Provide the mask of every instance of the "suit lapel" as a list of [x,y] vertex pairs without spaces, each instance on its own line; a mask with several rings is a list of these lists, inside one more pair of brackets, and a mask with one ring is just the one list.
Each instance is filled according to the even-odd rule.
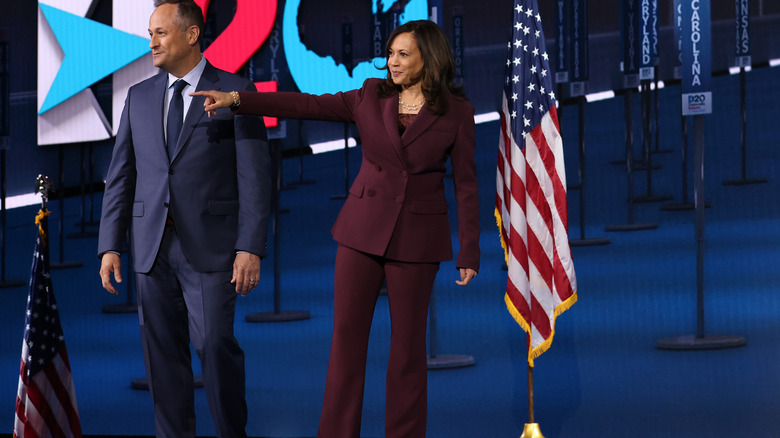
[[401,138],[399,134],[398,123],[398,94],[393,94],[395,95],[380,100],[384,124],[388,135],[388,138],[391,142],[393,147],[402,164],[406,162],[403,158]]
[[151,95],[148,102],[156,102],[156,105],[151,105],[149,116],[149,120],[153,122],[149,125],[153,131],[151,132],[152,138],[158,138],[160,147],[159,151],[164,154],[167,160],[168,155],[164,131],[163,113],[165,102],[165,97],[167,85],[167,73],[163,72],[157,75],[155,84],[151,89]]
[[424,105],[420,110],[411,124],[407,128],[401,137],[400,137],[403,149],[411,143],[420,135],[428,129],[439,117],[428,110]]
[[[206,114],[203,108],[205,97],[201,96],[193,96],[191,101],[183,124],[182,131],[179,137],[173,156],[174,161],[192,134],[200,119]],[[196,91],[219,89],[216,84],[219,80],[216,69],[207,62],[200,79],[196,87]]]

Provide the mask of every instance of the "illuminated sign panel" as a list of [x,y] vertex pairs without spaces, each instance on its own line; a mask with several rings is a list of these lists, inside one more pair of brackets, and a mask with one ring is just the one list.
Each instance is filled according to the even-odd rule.
[[[116,134],[128,87],[157,73],[149,56],[148,21],[153,10],[152,1],[112,0],[112,27],[85,18],[99,0],[44,0],[39,3],[38,26],[38,145],[45,145],[105,140]],[[315,94],[332,93],[360,87],[365,79],[384,75],[374,67],[384,65],[384,58],[380,57],[358,64],[350,75],[344,65],[337,64],[332,57],[322,57],[307,49],[300,40],[297,21],[300,0],[288,0],[285,5],[283,19],[283,44],[291,76],[301,91]],[[236,10],[233,20],[204,52],[204,56],[216,67],[233,72],[237,72],[266,41],[273,27],[277,8],[277,0],[236,0]],[[112,73],[112,122],[108,122],[89,86]],[[428,18],[427,0],[410,0],[400,17],[400,22]],[[277,91],[277,81],[255,83],[260,91]],[[195,0],[203,11],[207,11],[210,0]],[[276,126],[276,119],[266,118],[266,126]],[[372,0],[372,8],[376,15],[378,0]],[[389,1],[382,12],[386,12],[392,5]]]
[[[375,67],[385,65],[385,58],[380,56],[358,64],[354,67],[352,75],[348,74],[346,65],[338,64],[331,56],[321,57],[306,47],[300,40],[298,28],[298,11],[301,0],[288,0],[285,6],[283,20],[283,43],[286,57],[290,72],[298,88],[302,91],[314,94],[332,93],[359,88],[366,79],[372,77],[383,77],[387,74]],[[428,18],[428,11],[427,0],[410,0],[400,18],[400,24],[410,21]],[[384,6],[383,12],[387,12],[394,2],[381,2]],[[378,12],[376,0],[372,4],[374,15]]]

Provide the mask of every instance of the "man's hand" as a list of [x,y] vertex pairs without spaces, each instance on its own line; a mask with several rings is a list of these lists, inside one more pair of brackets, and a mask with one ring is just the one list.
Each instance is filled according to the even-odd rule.
[[111,252],[107,252],[103,254],[101,261],[101,266],[99,272],[102,282],[103,288],[114,295],[118,295],[118,292],[110,280],[110,274],[113,273],[116,283],[122,283],[122,279],[120,267],[121,267],[121,263],[119,255]]
[[462,286],[467,286],[470,282],[477,274],[475,270],[468,268],[459,268],[460,274],[460,281],[456,280],[456,284]]
[[260,275],[260,257],[254,254],[245,252],[241,252],[236,255],[233,267],[233,276],[230,282],[236,285],[235,292],[244,296],[257,286]]

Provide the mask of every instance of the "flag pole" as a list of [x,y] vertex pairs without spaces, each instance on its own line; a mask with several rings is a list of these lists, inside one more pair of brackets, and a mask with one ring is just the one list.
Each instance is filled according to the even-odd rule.
[[41,210],[45,212],[47,209],[46,205],[48,200],[49,194],[53,189],[53,184],[48,176],[40,174],[36,177],[35,193],[41,195]]
[[533,379],[533,368],[529,363],[527,367],[528,369],[528,381],[529,403],[529,423],[535,423],[534,404]]
[[529,422],[525,424],[523,432],[520,438],[544,438],[541,432],[539,425],[535,421],[534,403],[533,384],[533,366],[529,363],[527,364],[528,374],[528,386],[529,408]]

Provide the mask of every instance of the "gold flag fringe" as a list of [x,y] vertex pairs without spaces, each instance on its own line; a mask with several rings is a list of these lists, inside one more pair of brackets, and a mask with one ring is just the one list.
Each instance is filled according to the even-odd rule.
[[[555,321],[559,315],[563,313],[571,307],[577,300],[577,290],[571,296],[555,308],[551,334],[542,344],[533,349],[528,348],[528,365],[534,367],[534,359],[538,357],[547,350],[551,346],[555,332]],[[505,293],[504,300],[510,314],[513,318],[530,337],[531,331],[530,324],[526,321],[517,309],[507,293]],[[494,212],[497,222],[501,244],[505,255],[505,260],[508,267],[508,244],[505,240],[502,232],[503,228],[503,221],[499,209],[495,207]]]
[[44,209],[40,209],[35,218],[35,223],[38,227],[40,236],[43,244],[45,246],[47,242],[47,238],[46,233],[43,228],[43,221],[50,213],[50,211]]

